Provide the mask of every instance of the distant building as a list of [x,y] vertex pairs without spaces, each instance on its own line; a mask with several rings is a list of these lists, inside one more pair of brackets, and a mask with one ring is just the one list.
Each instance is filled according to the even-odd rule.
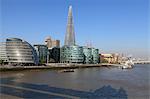
[[49,63],[59,63],[60,61],[60,48],[58,47],[53,47],[52,49],[48,49],[49,53]]
[[54,47],[60,47],[60,40],[53,40],[50,36],[46,38],[45,43],[49,50],[50,49]]
[[0,48],[3,50],[0,50],[0,60],[4,60],[6,63],[6,60],[9,64],[18,65],[20,64],[25,65],[31,65],[38,64],[38,61],[37,54],[34,48],[27,42],[18,38],[10,38],[6,39],[6,42],[0,43]]
[[112,63],[112,57],[113,59],[112,54],[100,54],[100,61],[103,63]]
[[52,48],[52,40],[50,36],[46,38],[45,43],[48,48]]
[[48,53],[49,55],[48,51],[48,47],[46,45],[36,44],[38,45],[34,45],[35,50],[36,50],[39,62],[40,63],[47,63],[48,61]]
[[53,40],[52,43],[52,47],[60,47],[60,40]]
[[119,54],[100,54],[100,61],[103,63],[119,63],[120,61],[120,59]]

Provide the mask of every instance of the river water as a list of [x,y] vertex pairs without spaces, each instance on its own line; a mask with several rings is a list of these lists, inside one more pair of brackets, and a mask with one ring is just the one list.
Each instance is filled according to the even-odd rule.
[[87,99],[150,99],[150,64],[136,64],[133,69],[124,69],[124,70],[114,67],[101,67],[87,68],[75,69],[75,72],[60,73],[58,70],[33,70],[23,71],[1,72],[0,75],[0,98],[3,99],[13,99],[20,98],[41,99],[74,99],[80,98]]

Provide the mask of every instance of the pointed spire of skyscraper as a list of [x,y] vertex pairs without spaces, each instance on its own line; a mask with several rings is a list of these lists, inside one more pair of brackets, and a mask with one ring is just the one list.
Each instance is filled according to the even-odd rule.
[[72,10],[72,6],[69,6],[68,19],[67,28],[65,38],[65,45],[72,46],[70,45],[75,45],[75,37],[74,28],[73,21]]

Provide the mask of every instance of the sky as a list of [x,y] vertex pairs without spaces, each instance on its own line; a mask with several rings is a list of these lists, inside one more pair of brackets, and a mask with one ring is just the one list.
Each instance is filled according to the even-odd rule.
[[72,5],[73,9],[73,16],[74,24],[76,39],[76,44],[83,46],[87,45],[87,43],[91,43],[93,47],[100,49],[100,53],[123,53],[126,55],[132,55],[133,57],[137,57],[146,58],[150,56],[150,37],[149,33],[150,33],[148,17],[149,7],[149,0],[0,0],[0,38],[3,42],[6,38],[13,37],[17,37],[25,40],[32,44],[44,44],[44,41],[47,36],[51,36],[54,39],[59,39],[61,42],[61,47],[64,43],[64,40],[66,31],[68,11],[69,5]]

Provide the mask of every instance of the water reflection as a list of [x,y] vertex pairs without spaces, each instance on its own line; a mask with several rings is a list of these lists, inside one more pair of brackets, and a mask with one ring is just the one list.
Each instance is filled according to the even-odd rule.
[[68,89],[56,87],[52,87],[47,85],[31,84],[31,83],[18,82],[14,81],[16,79],[13,77],[10,77],[6,78],[1,78],[0,81],[0,93],[8,95],[16,96],[22,98],[30,98],[34,99],[34,98],[38,99],[55,98],[60,99],[66,98],[64,99],[76,98],[93,99],[127,99],[128,97],[127,93],[126,92],[123,88],[117,89],[111,87],[110,85],[104,86],[95,90],[96,91],[81,91],[72,89]]

